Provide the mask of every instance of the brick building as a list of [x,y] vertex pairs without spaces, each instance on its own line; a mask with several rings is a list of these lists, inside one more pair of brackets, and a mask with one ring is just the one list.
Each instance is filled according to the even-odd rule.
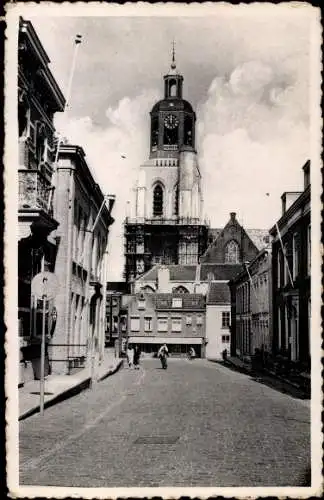
[[209,244],[207,250],[201,257],[200,263],[215,263],[238,264],[250,261],[255,257],[262,248],[269,244],[269,232],[263,229],[246,229],[238,222],[235,212],[230,212],[230,221],[222,228],[209,229]]
[[229,285],[231,292],[231,315],[232,319],[231,324],[231,354],[234,356],[249,357],[258,349],[269,352],[272,350],[272,293],[271,250],[269,246],[260,252],[252,261],[246,263],[241,273],[230,281]]
[[299,193],[283,193],[282,198],[282,216],[270,231],[272,237],[273,301],[273,348],[275,354],[281,354],[291,361],[300,363],[310,368],[310,351],[311,333],[310,329],[311,311],[311,213],[310,186],[310,161],[307,161],[303,168],[304,172],[304,191]]
[[200,294],[152,293],[140,293],[133,296],[128,305],[128,344],[138,345],[143,353],[156,353],[161,345],[167,343],[170,355],[183,356],[187,354],[191,346],[194,348],[198,357],[205,357],[205,312],[206,308],[204,296]]
[[72,367],[83,365],[88,357],[91,343],[95,345],[98,353],[103,354],[105,342],[106,288],[107,251],[109,228],[114,220],[111,215],[115,199],[110,197],[107,205],[103,205],[104,195],[92,175],[87,164],[82,147],[63,144],[60,148],[56,177],[56,186],[54,200],[54,213],[60,224],[56,232],[57,252],[55,267],[55,272],[59,279],[59,290],[55,300],[57,312],[57,322],[51,345],[51,356],[54,373],[68,373]]
[[[31,298],[31,279],[42,270],[54,271],[56,254],[56,242],[53,236],[53,232],[59,224],[50,201],[50,197],[56,142],[53,118],[55,113],[63,111],[65,100],[48,66],[50,61],[31,23],[21,18],[19,24],[18,53],[18,113],[19,151],[18,178],[19,191],[18,198],[18,226],[19,230],[18,251],[18,312],[20,347],[26,346],[33,342],[38,343],[41,329],[41,318],[42,302]],[[47,332],[51,331],[54,318],[54,306],[51,300],[47,309],[46,318]]]

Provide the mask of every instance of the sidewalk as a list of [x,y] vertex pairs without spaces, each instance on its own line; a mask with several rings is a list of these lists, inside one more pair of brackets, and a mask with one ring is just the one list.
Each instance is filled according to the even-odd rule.
[[[228,357],[226,361],[222,360],[210,359],[210,361],[219,363],[229,368],[236,370],[253,377],[261,382],[276,388],[279,390],[285,388],[284,392],[288,392],[295,395],[299,394],[304,399],[310,399],[310,377],[305,377],[301,374],[299,382],[290,379],[277,374],[269,370],[264,369],[261,371],[253,371],[251,362],[244,361],[237,357]],[[280,383],[282,387],[279,388]]]
[[[90,386],[91,380],[90,368],[86,367],[71,375],[51,375],[45,378],[45,389],[44,408],[51,406],[80,392]],[[40,411],[40,380],[33,380],[26,383],[19,390],[19,420],[22,420]],[[104,358],[100,365],[96,367],[94,381],[95,383],[103,380],[117,371],[123,364],[123,359],[115,358],[114,350],[105,350]]]

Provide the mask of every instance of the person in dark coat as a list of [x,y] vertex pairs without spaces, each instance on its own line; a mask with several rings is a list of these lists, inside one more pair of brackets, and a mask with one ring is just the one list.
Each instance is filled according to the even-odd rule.
[[133,361],[134,367],[135,369],[139,369],[140,358],[140,354],[141,354],[139,346],[135,345],[137,346],[134,346],[134,356]]

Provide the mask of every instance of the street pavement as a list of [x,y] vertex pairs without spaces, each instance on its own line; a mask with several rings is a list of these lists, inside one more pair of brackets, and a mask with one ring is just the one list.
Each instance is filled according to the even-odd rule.
[[158,359],[143,360],[140,370],[125,369],[70,399],[47,409],[43,417],[38,414],[20,422],[20,485],[92,487],[127,487],[210,486],[214,487],[251,486],[306,486],[305,481],[310,469],[310,406],[308,401],[302,401],[263,385],[245,375],[204,360],[169,359],[168,370],[162,370]]

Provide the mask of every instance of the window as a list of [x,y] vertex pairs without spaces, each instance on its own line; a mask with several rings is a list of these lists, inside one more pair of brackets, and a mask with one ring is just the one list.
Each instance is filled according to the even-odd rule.
[[138,317],[131,317],[130,320],[130,330],[133,332],[139,332],[140,330],[140,318]]
[[298,276],[299,270],[299,248],[298,234],[296,233],[294,233],[293,238],[293,279],[294,279]]
[[222,328],[229,328],[230,324],[230,312],[228,311],[223,311],[222,314]]
[[309,276],[311,273],[311,225],[308,225],[307,230],[307,272]]
[[172,308],[182,308],[182,298],[172,298]]
[[173,215],[178,215],[179,207],[179,184],[177,183],[174,189],[173,194]]
[[168,330],[168,318],[166,317],[158,317],[157,320],[157,326],[158,332],[167,332]]
[[157,184],[154,189],[153,194],[153,216],[162,216],[163,214],[163,189],[161,185]]
[[192,317],[190,316],[186,316],[186,324],[187,326],[192,325]]
[[202,315],[197,315],[196,322],[197,326],[201,326],[203,324],[203,320]]
[[173,292],[178,293],[189,293],[186,287],[180,285],[180,286],[174,288],[173,291]]
[[138,309],[140,310],[144,310],[145,308],[145,297],[140,297],[138,300]]
[[144,317],[144,330],[145,332],[152,331],[152,317]]
[[182,321],[180,317],[178,318],[172,318],[171,320],[172,328],[172,332],[181,332],[182,328]]
[[281,286],[281,275],[282,257],[282,251],[280,250],[278,250],[277,261],[277,288],[280,288]]
[[225,252],[225,262],[232,263],[239,263],[239,245],[233,240],[232,240],[226,245]]
[[222,343],[229,343],[230,341],[230,335],[222,335]]
[[288,284],[289,280],[289,273],[287,255],[288,257],[288,244],[286,243],[284,247],[284,283],[285,285]]

